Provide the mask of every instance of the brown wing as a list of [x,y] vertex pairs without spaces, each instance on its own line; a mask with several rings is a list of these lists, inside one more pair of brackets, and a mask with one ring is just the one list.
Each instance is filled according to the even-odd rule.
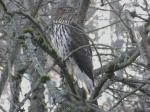
[[[87,47],[85,47],[72,54],[72,56],[75,60],[81,70],[82,71],[86,73],[89,78],[93,81],[94,80],[93,77],[93,71],[92,58],[92,54],[91,47],[89,46]],[[88,37],[79,26],[73,23],[72,22],[70,29],[71,43],[70,47],[70,51],[72,51],[80,47],[80,46],[89,45],[89,42]]]

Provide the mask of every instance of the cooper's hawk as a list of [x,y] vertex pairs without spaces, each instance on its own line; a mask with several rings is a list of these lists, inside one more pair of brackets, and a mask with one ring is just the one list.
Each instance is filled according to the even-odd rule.
[[[72,54],[66,62],[67,67],[70,74],[72,74],[75,79],[78,83],[79,87],[84,88],[90,91],[92,90],[93,86],[93,74],[92,69],[93,71],[92,60],[92,52],[90,47],[89,44],[88,36],[84,33],[83,29],[79,27],[76,22],[78,15],[75,11],[75,9],[71,7],[61,7],[56,10],[53,18],[54,22],[52,34],[51,38],[52,44],[55,49],[60,57],[63,59],[69,55],[69,53],[77,49],[78,49],[76,52],[72,53]],[[82,48],[80,49],[78,48],[82,46]]]

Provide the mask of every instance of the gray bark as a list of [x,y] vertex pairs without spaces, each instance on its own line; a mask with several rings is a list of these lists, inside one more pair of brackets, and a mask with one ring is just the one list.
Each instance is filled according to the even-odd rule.
[[[40,84],[37,89],[33,91],[30,99],[31,104],[29,108],[29,112],[46,112],[47,111],[47,107],[45,101],[44,91],[45,89],[43,84]],[[35,83],[40,77],[38,73],[33,70],[34,72],[30,74],[30,79],[32,79],[31,85],[31,89],[33,87]]]

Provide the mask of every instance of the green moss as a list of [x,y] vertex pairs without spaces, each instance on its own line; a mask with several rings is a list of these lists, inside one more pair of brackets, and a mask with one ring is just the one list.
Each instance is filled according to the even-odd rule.
[[23,33],[31,33],[35,30],[31,27],[27,27],[23,29]]
[[48,76],[42,76],[41,78],[41,82],[44,83],[45,83],[50,80],[50,77]]

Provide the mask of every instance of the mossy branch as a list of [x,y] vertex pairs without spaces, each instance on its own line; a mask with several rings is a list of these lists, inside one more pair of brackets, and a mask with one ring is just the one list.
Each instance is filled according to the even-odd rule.
[[60,67],[69,86],[71,90],[75,95],[76,93],[73,83],[73,80],[70,74],[69,74],[67,69],[66,66],[65,62],[58,56],[56,52],[51,45],[49,40],[47,36],[40,25],[36,21],[34,18],[29,15],[25,13],[20,11],[10,12],[8,11],[6,6],[2,0],[0,0],[0,4],[2,5],[3,9],[8,16],[13,17],[14,15],[18,15],[23,16],[29,20],[31,22],[35,29],[30,28],[24,29],[24,31],[22,32],[30,33],[32,36],[35,30],[36,31],[39,33],[40,33],[40,37],[37,38],[33,36],[32,40],[34,44],[38,45],[41,48],[51,56],[55,59],[56,62]]

